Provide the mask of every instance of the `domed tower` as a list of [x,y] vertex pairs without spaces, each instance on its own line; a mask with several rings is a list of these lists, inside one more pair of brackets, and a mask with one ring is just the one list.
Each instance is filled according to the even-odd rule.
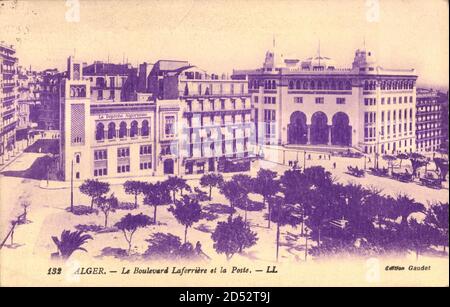
[[265,59],[263,65],[264,70],[273,70],[276,68],[284,67],[284,61],[283,56],[277,49],[276,51],[275,42],[275,38],[273,41],[273,45],[272,49],[267,51],[265,57]]
[[367,51],[364,49],[357,49],[355,52],[354,62],[353,60],[352,67],[353,69],[357,69],[361,72],[365,72],[374,71],[376,67],[376,62],[372,52],[371,51]]

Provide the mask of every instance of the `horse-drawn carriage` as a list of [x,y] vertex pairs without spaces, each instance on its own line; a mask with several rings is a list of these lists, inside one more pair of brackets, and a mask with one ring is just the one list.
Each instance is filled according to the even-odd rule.
[[389,172],[388,169],[383,167],[384,168],[369,168],[369,169],[373,175],[381,177],[387,177],[389,176]]
[[392,172],[392,178],[399,181],[404,182],[412,182],[413,180],[413,176],[412,174],[408,172],[400,173]]
[[439,178],[438,177],[434,177],[432,173],[427,173],[424,177],[420,178],[420,181],[422,185],[426,186],[431,188],[438,189],[442,188],[442,180]]
[[364,177],[365,173],[364,169],[360,169],[357,167],[348,166],[347,169],[350,174],[356,177]]

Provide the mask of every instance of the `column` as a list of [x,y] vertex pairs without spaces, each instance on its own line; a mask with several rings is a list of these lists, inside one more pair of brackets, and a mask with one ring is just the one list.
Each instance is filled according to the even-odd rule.
[[331,134],[332,130],[332,126],[328,125],[327,128],[328,126],[328,145],[332,145],[331,137],[332,133]]
[[309,144],[307,145],[311,144],[311,125],[307,125],[307,143],[305,144]]

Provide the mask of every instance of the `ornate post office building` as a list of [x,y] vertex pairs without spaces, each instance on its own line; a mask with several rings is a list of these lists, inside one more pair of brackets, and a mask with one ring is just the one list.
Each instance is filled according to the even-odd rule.
[[248,168],[251,157],[251,107],[246,80],[234,80],[207,73],[183,61],[159,61],[153,65],[139,65],[146,70],[140,72],[135,84],[139,89],[134,100],[126,101],[118,98],[119,94],[109,95],[110,99],[105,99],[105,95],[98,96],[98,89],[92,89],[92,85],[98,85],[90,70],[88,76],[84,75],[83,66],[71,57],[68,61],[67,78],[62,81],[60,111],[61,133],[61,155],[60,164],[65,180],[83,180],[88,178],[125,177],[195,174],[211,171],[233,171],[234,166],[244,165]]
[[301,147],[321,147],[333,149],[347,149],[352,148],[369,154],[407,152],[415,151],[415,126],[416,76],[413,69],[387,69],[377,65],[371,52],[364,50],[356,50],[351,68],[339,69],[330,58],[319,55],[302,61],[298,59],[284,58],[274,51],[268,51],[262,68],[251,70],[235,70],[233,74],[235,78],[247,78],[254,108],[253,116],[256,126],[256,138],[259,145],[272,144]]

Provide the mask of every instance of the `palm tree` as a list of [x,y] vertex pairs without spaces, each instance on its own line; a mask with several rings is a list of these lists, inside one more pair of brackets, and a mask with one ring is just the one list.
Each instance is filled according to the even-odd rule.
[[285,225],[289,225],[296,226],[300,221],[295,212],[295,208],[291,205],[285,203],[285,198],[278,196],[274,196],[269,198],[269,200],[272,204],[272,214],[266,218],[271,218],[273,222],[277,224],[276,233],[276,261],[278,261],[279,257],[280,235],[280,231],[281,227]]
[[84,244],[90,239],[93,239],[91,235],[85,234],[81,231],[76,231],[72,232],[69,230],[63,230],[60,237],[52,236],[52,239],[56,245],[58,249],[58,256],[63,259],[67,259],[77,250],[88,252],[84,247],[80,247]]
[[412,198],[405,194],[401,194],[397,195],[396,199],[393,205],[393,214],[395,218],[399,217],[403,218],[401,220],[401,225],[406,226],[407,226],[407,220],[409,216],[413,213],[418,212],[424,212],[425,208],[423,204],[417,202]]

